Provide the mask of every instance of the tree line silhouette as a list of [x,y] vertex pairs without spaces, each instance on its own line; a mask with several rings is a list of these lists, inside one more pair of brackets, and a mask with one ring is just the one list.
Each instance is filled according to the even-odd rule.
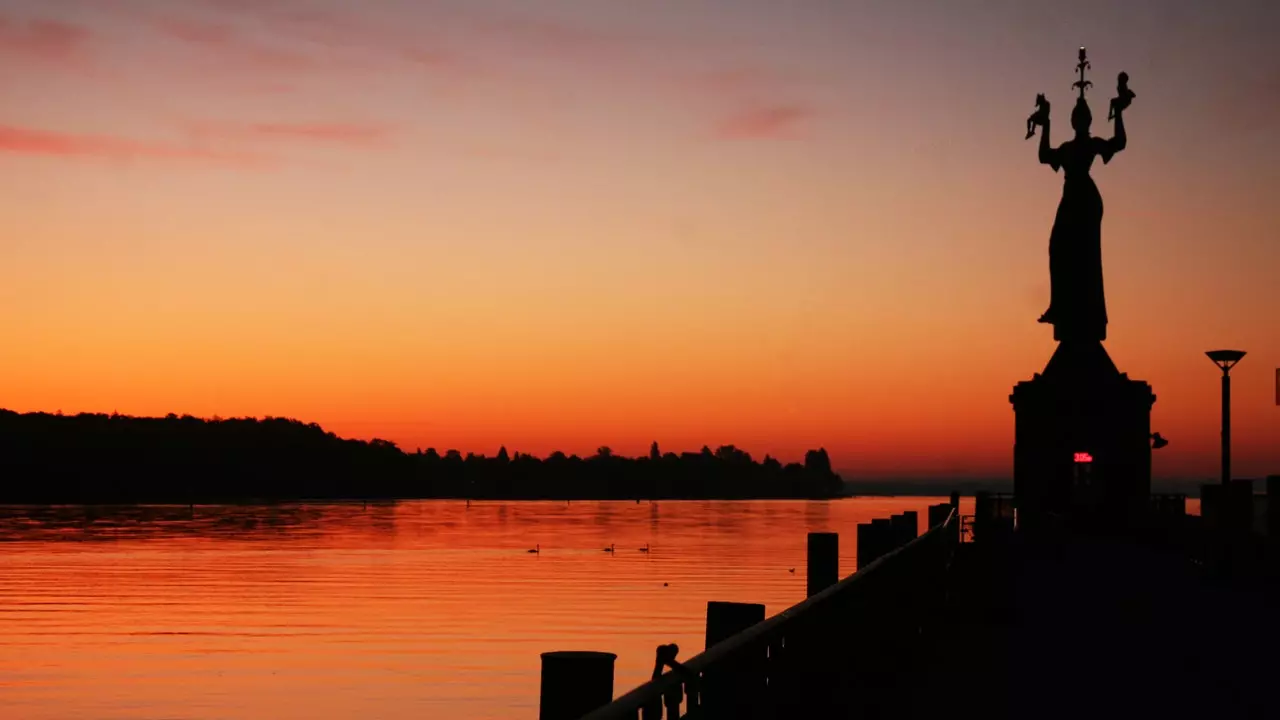
[[98,414],[18,413],[0,409],[0,503],[190,503],[333,499],[447,498],[506,499],[823,498],[842,495],[843,484],[824,449],[807,451],[804,463],[783,464],[770,456],[758,462],[732,444],[698,452],[662,453],[654,442],[647,456],[624,458],[603,446],[590,458],[556,452],[544,459],[502,448],[492,457],[450,450],[442,454],[433,449],[406,453],[390,441],[343,439],[316,424],[285,418],[204,419],[172,414],[162,418]]

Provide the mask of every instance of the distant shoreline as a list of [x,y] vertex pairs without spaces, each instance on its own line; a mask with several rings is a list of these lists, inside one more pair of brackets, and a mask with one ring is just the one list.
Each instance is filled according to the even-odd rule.
[[663,453],[654,442],[646,456],[622,457],[603,446],[587,458],[556,452],[544,458],[500,448],[495,456],[430,449],[407,453],[386,440],[363,441],[341,438],[316,424],[285,418],[203,419],[189,416],[141,417],[84,413],[72,416],[0,410],[0,504],[96,504],[261,502],[396,499],[554,500],[719,499],[838,498],[845,489],[824,448],[806,451],[803,463],[783,463],[769,456],[759,461],[735,446],[703,447],[700,452]]
[[354,498],[303,498],[287,499],[255,498],[181,502],[173,501],[105,502],[80,503],[76,502],[44,503],[0,502],[1,507],[137,507],[141,506],[182,508],[193,507],[301,505],[359,505],[388,505],[407,502],[438,502],[488,504],[521,503],[603,503],[636,504],[700,502],[827,502],[873,498],[947,498],[947,493],[932,494],[898,493],[894,494],[872,494],[841,496],[822,498],[796,497],[714,497],[696,498],[690,497],[639,499],[595,498],[552,499],[548,498],[462,498],[440,497]]

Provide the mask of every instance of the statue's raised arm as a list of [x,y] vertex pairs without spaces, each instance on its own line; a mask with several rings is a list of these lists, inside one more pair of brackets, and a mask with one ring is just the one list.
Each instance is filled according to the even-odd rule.
[[1044,164],[1050,164],[1053,151],[1049,141],[1050,125],[1050,104],[1043,93],[1036,95],[1036,110],[1027,120],[1027,130],[1026,139],[1029,139],[1035,135],[1037,125],[1043,128],[1040,139],[1039,156],[1040,162]]
[[1128,107],[1136,96],[1128,86],[1129,75],[1125,72],[1121,72],[1118,77],[1117,88],[1117,96],[1111,101],[1109,117],[1115,124],[1114,133],[1111,139],[1101,141],[1104,147],[1104,151],[1100,153],[1106,162],[1113,155],[1125,149],[1127,145],[1127,137],[1124,122],[1123,113]]
[[1050,141],[1050,104],[1042,93],[1037,98],[1037,111],[1028,120],[1028,139],[1034,132],[1034,128],[1037,124],[1042,128],[1039,146],[1038,157],[1041,164],[1051,165],[1056,172],[1061,164],[1058,158],[1059,154],[1057,149],[1053,148]]

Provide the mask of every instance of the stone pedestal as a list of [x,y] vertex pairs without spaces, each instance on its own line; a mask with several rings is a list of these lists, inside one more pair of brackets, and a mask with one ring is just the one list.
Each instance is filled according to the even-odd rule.
[[[1020,527],[1040,524],[1048,515],[1087,516],[1119,524],[1142,513],[1149,501],[1151,473],[1150,411],[1156,398],[1147,382],[1132,380],[1118,371],[1099,341],[1070,341],[1062,342],[1042,373],[1016,385],[1010,397],[1016,417],[1014,464],[1015,493]],[[1088,455],[1090,462],[1076,462]]]

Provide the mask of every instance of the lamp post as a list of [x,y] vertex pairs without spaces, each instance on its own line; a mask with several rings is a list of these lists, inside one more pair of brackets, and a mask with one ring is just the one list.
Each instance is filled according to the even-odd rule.
[[1221,440],[1221,457],[1222,477],[1221,481],[1223,485],[1229,484],[1231,477],[1230,446],[1230,380],[1229,371],[1246,355],[1245,351],[1232,350],[1207,351],[1206,355],[1222,370],[1221,389],[1222,401]]

